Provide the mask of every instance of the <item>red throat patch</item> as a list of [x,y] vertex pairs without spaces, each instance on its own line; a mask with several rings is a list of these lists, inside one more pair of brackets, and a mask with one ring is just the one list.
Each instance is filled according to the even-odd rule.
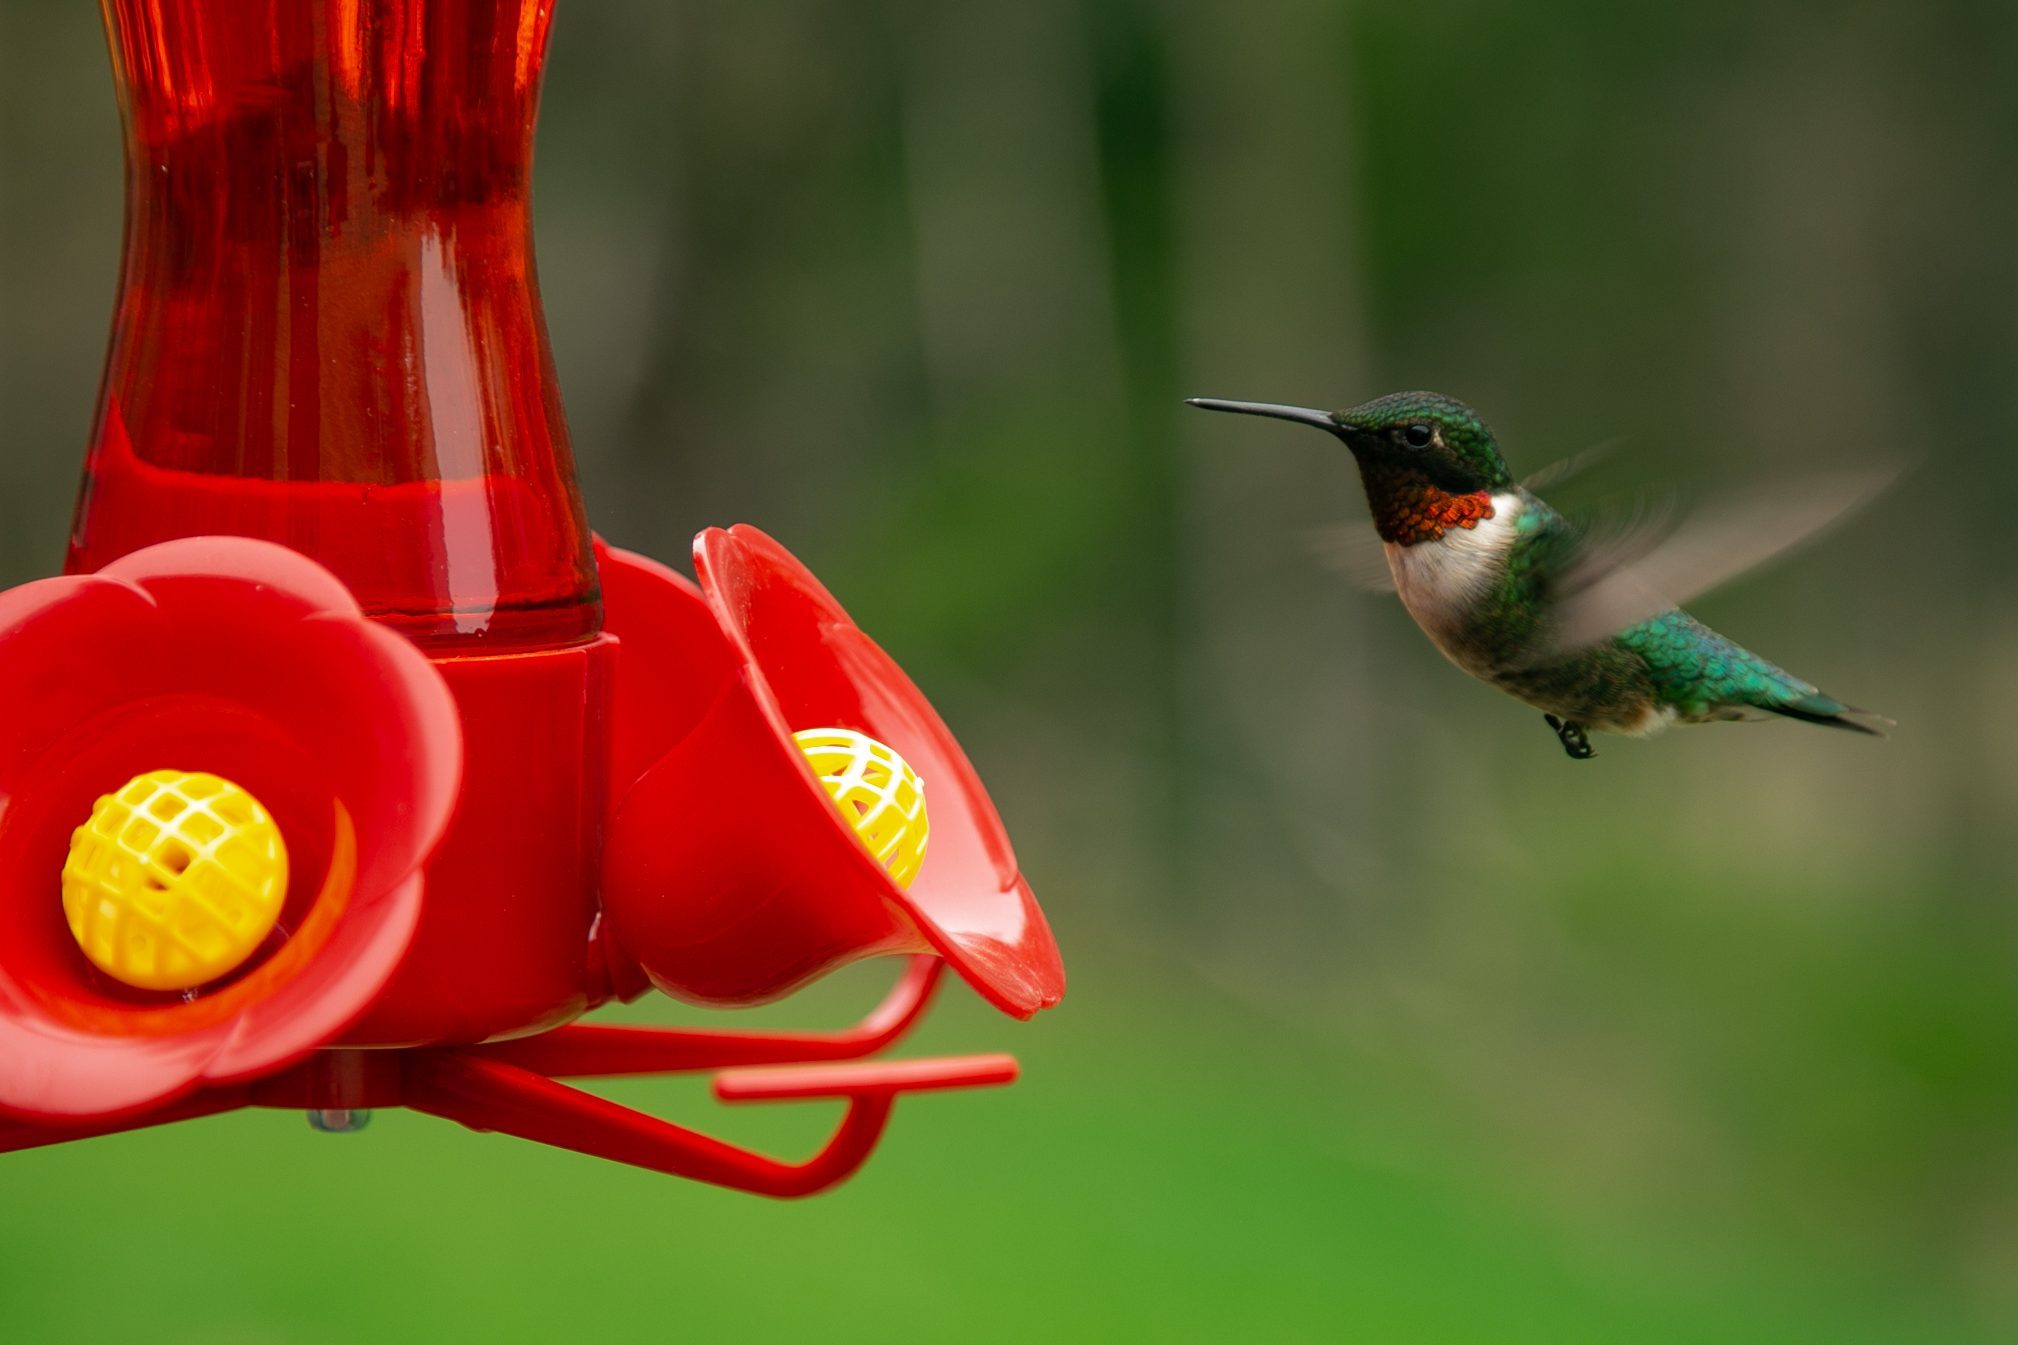
[[1377,533],[1383,541],[1406,547],[1444,537],[1450,528],[1474,529],[1481,520],[1493,518],[1496,511],[1486,490],[1454,495],[1432,484],[1425,475],[1409,469],[1377,465],[1364,468],[1362,474]]

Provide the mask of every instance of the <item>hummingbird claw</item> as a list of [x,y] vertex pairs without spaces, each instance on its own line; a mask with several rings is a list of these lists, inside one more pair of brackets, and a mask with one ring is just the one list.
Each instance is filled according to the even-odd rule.
[[1562,719],[1553,714],[1545,713],[1545,720],[1558,737],[1567,755],[1574,760],[1588,760],[1596,755],[1595,750],[1590,744],[1584,727],[1578,722]]

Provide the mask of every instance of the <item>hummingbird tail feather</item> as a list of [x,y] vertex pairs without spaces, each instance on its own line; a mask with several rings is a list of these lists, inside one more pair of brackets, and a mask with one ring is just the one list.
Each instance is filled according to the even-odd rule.
[[1762,706],[1773,713],[1805,722],[1881,737],[1887,736],[1887,730],[1897,722],[1881,715],[1850,706],[1820,693],[1814,693],[1791,700]]

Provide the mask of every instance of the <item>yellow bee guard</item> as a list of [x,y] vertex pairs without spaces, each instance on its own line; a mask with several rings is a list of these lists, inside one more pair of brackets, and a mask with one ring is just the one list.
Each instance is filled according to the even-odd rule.
[[159,770],[134,777],[118,790],[97,800],[89,819],[75,831],[62,875],[62,900],[70,931],[87,958],[105,973],[130,986],[151,990],[187,990],[214,980],[239,967],[274,929],[287,893],[288,861],[280,829],[259,801],[237,784],[209,773]]
[[796,732],[793,737],[840,812],[869,851],[900,887],[908,887],[922,867],[930,831],[922,782],[910,766],[890,747],[864,734],[847,729],[821,728]]

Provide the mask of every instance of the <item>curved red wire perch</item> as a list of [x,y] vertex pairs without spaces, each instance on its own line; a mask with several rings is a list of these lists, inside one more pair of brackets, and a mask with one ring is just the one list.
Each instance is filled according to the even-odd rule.
[[[998,1055],[911,1061],[806,1064],[805,1068],[731,1069],[727,1067],[858,1060],[892,1045],[916,1024],[935,991],[944,964],[935,957],[917,956],[878,1006],[851,1028],[829,1033],[723,1032],[669,1028],[569,1025],[530,1038],[458,1050],[415,1053],[403,1080],[403,1105],[484,1131],[504,1133],[661,1172],[776,1197],[813,1195],[852,1175],[875,1148],[898,1094],[1010,1083],[1017,1075],[1014,1058]],[[715,1080],[715,1092],[724,1102],[842,1097],[850,1103],[836,1131],[813,1157],[796,1165],[746,1150],[560,1083],[559,1078],[675,1073],[728,1068]]]
[[[677,1176],[781,1198],[815,1194],[851,1176],[873,1151],[899,1094],[1007,1084],[1018,1075],[1013,1057],[996,1055],[893,1061],[862,1061],[896,1042],[918,1021],[935,991],[944,964],[934,957],[916,956],[880,1004],[851,1028],[825,1033],[726,1032],[670,1028],[570,1025],[518,1041],[459,1048],[392,1050],[326,1050],[256,1085],[206,1088],[165,1106],[129,1117],[79,1126],[0,1120],[0,1153],[105,1135],[253,1106],[316,1109],[404,1106],[479,1130],[502,1133]],[[849,1105],[837,1129],[817,1154],[797,1164],[756,1153],[558,1082],[567,1077],[664,1074],[719,1069],[713,1091],[725,1103],[843,1098]]]
[[[899,1094],[1008,1083],[1016,1077],[1015,1061],[1000,1055],[894,1062],[870,1062],[748,1072],[766,1077],[736,1083],[732,1074],[718,1081],[717,1093],[731,1100],[841,1096],[849,1105],[838,1128],[816,1155],[797,1165],[735,1146],[506,1063],[454,1051],[432,1053],[422,1074],[407,1081],[406,1106],[484,1131],[496,1131],[651,1170],[774,1197],[801,1197],[826,1189],[853,1174],[873,1151]],[[787,1077],[804,1073],[803,1083]]]
[[855,1059],[882,1051],[906,1034],[919,1020],[935,993],[945,963],[934,956],[921,955],[908,959],[907,969],[881,1002],[853,1027],[830,1033],[733,1031],[606,1025],[570,1024],[527,1038],[470,1048],[465,1053],[495,1062],[515,1065],[552,1079],[674,1073],[752,1065]]

